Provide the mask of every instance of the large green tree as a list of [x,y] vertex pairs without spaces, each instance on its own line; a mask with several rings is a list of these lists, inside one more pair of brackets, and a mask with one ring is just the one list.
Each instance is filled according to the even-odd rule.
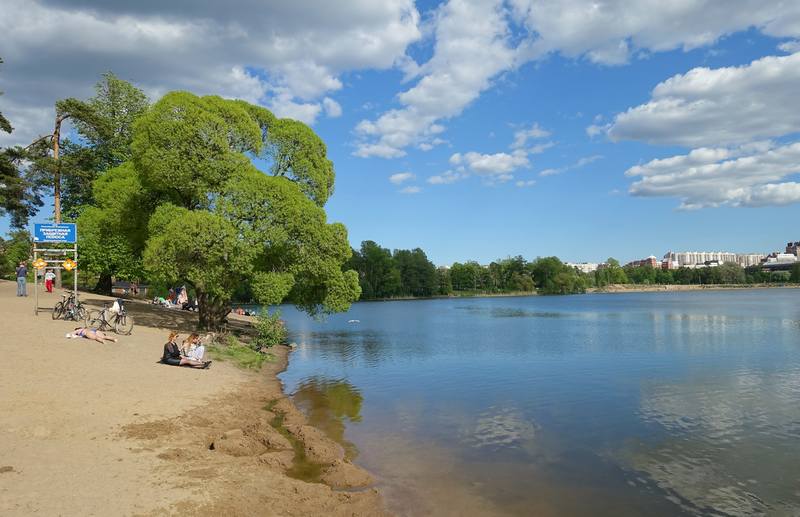
[[[152,280],[168,283],[186,283],[198,294],[201,328],[218,329],[229,309],[230,298],[241,283],[249,283],[256,301],[266,305],[289,301],[309,313],[344,311],[360,294],[357,272],[341,268],[352,253],[342,224],[329,224],[322,206],[333,185],[333,170],[323,145],[310,129],[294,131],[292,139],[272,136],[272,128],[280,122],[265,108],[215,97],[199,97],[187,92],[169,92],[134,123],[131,162],[122,167],[130,167],[140,187],[133,188],[142,211],[148,216],[139,228],[127,228],[130,242],[137,242],[137,235],[147,235],[143,242],[143,266]],[[251,159],[255,157],[291,157],[291,167],[271,163],[268,174],[257,169]],[[128,181],[122,173],[109,183]]]

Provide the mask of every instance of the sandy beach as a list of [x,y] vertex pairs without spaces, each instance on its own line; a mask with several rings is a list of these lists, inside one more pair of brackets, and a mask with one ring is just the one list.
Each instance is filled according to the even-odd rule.
[[[76,323],[52,320],[48,311],[34,316],[32,284],[27,298],[17,298],[13,282],[0,281],[0,514],[5,515],[285,515],[384,515],[383,503],[366,472],[346,461],[341,446],[307,423],[304,417],[284,395],[277,374],[285,368],[289,350],[282,347],[275,350],[276,361],[265,365],[261,373],[243,371],[231,364],[215,361],[210,370],[194,370],[157,364],[168,329],[191,330],[196,316],[140,304],[128,304],[137,324],[132,336],[119,336],[119,343],[102,344],[84,339],[65,339]],[[295,470],[298,455],[313,462],[319,472],[314,483],[291,478],[285,472]],[[84,292],[80,299],[97,306],[110,299]],[[42,293],[41,305],[54,304],[59,295]]]

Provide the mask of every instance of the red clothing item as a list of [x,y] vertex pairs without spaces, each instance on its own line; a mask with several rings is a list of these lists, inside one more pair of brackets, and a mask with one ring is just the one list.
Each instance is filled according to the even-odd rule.
[[52,293],[53,291],[53,280],[48,279],[46,280],[45,281],[45,287],[47,291],[47,292]]

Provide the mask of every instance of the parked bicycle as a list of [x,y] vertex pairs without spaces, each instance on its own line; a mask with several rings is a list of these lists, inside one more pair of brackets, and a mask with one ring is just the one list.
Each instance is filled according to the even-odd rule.
[[61,297],[62,297],[61,301],[57,302],[52,312],[52,319],[56,320],[60,319],[85,322],[89,315],[88,311],[85,307],[76,297],[74,293],[70,292],[69,294],[62,294]]
[[130,335],[134,325],[133,317],[128,314],[123,302],[118,300],[112,304],[104,304],[103,309],[98,311],[92,311],[89,316],[89,327],[102,331],[109,330],[113,330],[116,334]]

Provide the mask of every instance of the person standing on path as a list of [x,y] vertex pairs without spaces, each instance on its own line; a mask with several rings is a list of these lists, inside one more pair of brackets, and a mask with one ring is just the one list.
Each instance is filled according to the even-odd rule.
[[24,261],[22,261],[16,269],[17,285],[17,296],[27,296],[26,279],[28,271]]
[[56,277],[55,273],[51,270],[49,270],[44,274],[45,286],[47,292],[52,293],[53,291],[53,287],[54,281]]

